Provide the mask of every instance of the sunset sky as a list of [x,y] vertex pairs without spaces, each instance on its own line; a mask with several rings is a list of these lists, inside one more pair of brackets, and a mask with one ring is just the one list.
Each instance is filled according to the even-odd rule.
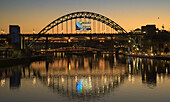
[[35,29],[36,34],[48,24],[59,17],[60,17],[66,14],[78,11],[84,11],[95,12],[103,15],[111,19],[120,25],[126,30],[129,31],[147,24],[156,24],[158,28],[162,29],[161,28],[161,26],[164,25],[166,30],[170,30],[170,0],[1,0],[0,3],[0,30],[4,30],[5,33],[8,33],[10,24],[14,25],[20,25],[21,29],[21,33],[32,33],[33,29]]

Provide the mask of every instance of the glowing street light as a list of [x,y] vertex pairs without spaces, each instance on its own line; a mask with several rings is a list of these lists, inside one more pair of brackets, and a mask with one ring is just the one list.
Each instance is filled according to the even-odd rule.
[[131,41],[132,40],[127,41],[130,43]]
[[71,39],[68,39],[68,42],[71,42]]

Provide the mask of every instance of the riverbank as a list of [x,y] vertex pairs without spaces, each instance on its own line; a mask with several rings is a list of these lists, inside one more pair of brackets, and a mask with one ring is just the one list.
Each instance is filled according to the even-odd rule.
[[125,56],[130,56],[134,57],[147,58],[153,59],[166,60],[170,60],[170,56],[148,56],[150,55],[147,56],[143,55],[139,55],[129,54],[125,54]]
[[16,65],[24,64],[29,63],[34,61],[45,60],[46,58],[46,56],[38,55],[34,56],[30,56],[32,57],[24,56],[13,58],[6,58],[0,59],[0,68],[13,66]]

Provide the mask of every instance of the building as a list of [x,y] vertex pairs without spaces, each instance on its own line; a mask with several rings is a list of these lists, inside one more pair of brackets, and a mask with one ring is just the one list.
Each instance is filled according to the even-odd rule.
[[20,31],[20,27],[17,25],[10,25],[9,28],[10,35],[11,39],[12,47],[15,49],[20,49],[21,48],[21,44]]
[[157,30],[156,27],[156,25],[145,25],[147,26],[142,26],[141,28],[141,32],[144,34],[151,35],[155,35]]
[[132,31],[134,32],[132,33],[137,34],[141,34],[141,29],[138,28]]

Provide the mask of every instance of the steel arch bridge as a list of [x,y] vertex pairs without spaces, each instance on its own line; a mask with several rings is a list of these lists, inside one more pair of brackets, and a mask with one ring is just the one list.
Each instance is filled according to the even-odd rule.
[[[123,33],[121,34],[126,34],[127,32],[126,30],[122,28],[122,27],[112,20],[107,17],[97,13],[91,12],[86,12],[82,11],[84,12],[76,12],[70,13],[58,18],[57,19],[53,21],[41,30],[38,34],[39,35],[38,37],[34,37],[32,41],[28,46],[28,47],[32,47],[33,43],[41,37],[41,35],[46,34],[47,32],[55,27],[57,27],[57,34],[58,32],[58,25],[61,24],[62,24],[62,30],[63,28],[63,23],[66,22],[66,24],[67,24],[67,21],[71,20],[71,24],[72,24],[72,20],[75,19],[75,20],[83,18],[86,19],[86,18],[89,19],[98,21],[108,26],[112,29],[116,31],[116,32],[120,34]],[[72,33],[72,28],[71,30],[71,35]],[[68,31],[68,28],[65,29]],[[66,27],[69,26],[67,25],[66,25]]]
[[[58,31],[58,27],[61,23],[62,27],[62,34],[66,36],[67,38],[67,35],[72,34],[74,35],[72,31],[72,20],[75,20],[76,23],[78,18],[79,19],[84,18],[86,21],[86,17],[89,20],[90,19],[94,21],[98,21],[99,22],[105,25],[108,25],[106,26],[111,28],[109,29],[116,31],[120,36],[120,34],[124,35],[128,35],[124,38],[128,37],[126,38],[130,40],[131,40],[133,44],[133,46],[134,44],[136,48],[138,45],[134,39],[126,33],[128,32],[115,22],[107,17],[97,13],[91,12],[86,12],[82,11],[84,12],[76,12],[70,13],[60,17],[53,21],[41,30],[38,34],[38,36],[32,38],[32,43],[31,41],[29,45],[28,46],[29,48],[33,48],[32,47],[35,41],[39,39],[39,38],[43,36],[41,35],[49,34],[49,30],[53,30],[54,27],[57,27],[57,34],[59,34]],[[71,33],[68,33],[68,21],[71,21]],[[66,25],[66,29],[65,27],[66,33],[63,34],[63,23],[67,24]],[[97,33],[91,32],[87,33],[84,34],[96,34],[97,37]],[[109,34],[116,34],[111,32],[112,33],[106,33]],[[98,33],[101,34],[107,34],[105,33]],[[95,24],[93,21],[93,27]],[[102,32],[103,30],[103,25],[102,26]],[[100,23],[99,25],[99,30],[100,28]],[[98,29],[96,28],[95,28],[96,30]],[[97,26],[97,23],[96,24]],[[76,34],[77,36],[77,33]]]
[[91,12],[76,12],[72,13],[65,15],[61,17],[60,17],[49,24],[38,33],[40,34],[44,34],[46,33],[53,28],[58,25],[66,21],[78,18],[86,18],[96,20],[105,24],[109,26],[117,31],[121,33],[127,33],[126,30],[125,31],[122,27],[112,20],[100,14],[95,13]]

